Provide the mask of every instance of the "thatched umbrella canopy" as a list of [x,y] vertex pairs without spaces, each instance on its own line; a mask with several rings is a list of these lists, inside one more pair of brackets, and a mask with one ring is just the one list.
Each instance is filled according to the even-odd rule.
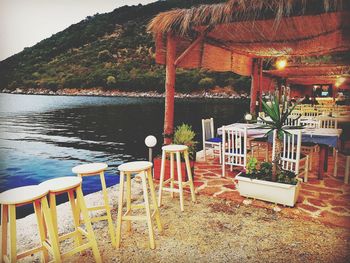
[[167,70],[166,93],[165,134],[171,135],[173,127],[173,97],[175,81],[175,67],[192,68],[202,67],[216,71],[232,71],[238,74],[252,77],[251,104],[251,111],[254,111],[256,98],[261,91],[262,67],[261,59],[268,57],[293,56],[306,56],[323,55],[338,52],[350,52],[350,1],[344,0],[231,0],[225,3],[209,5],[202,5],[187,9],[176,9],[158,14],[149,24],[148,29],[155,35],[156,51],[156,63],[165,64]]

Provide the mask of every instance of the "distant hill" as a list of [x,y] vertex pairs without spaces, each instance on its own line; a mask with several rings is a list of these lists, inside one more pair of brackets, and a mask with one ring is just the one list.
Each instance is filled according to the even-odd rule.
[[[219,0],[170,0],[166,1],[160,1],[143,6],[123,6],[109,13],[93,15],[42,41],[32,47],[26,48],[21,52],[0,62],[0,90],[6,88],[12,90],[19,88],[45,88],[55,91],[61,88],[86,88],[101,87],[105,89],[117,89],[123,91],[153,91],[164,92],[165,71],[163,66],[155,64],[154,57],[154,44],[152,36],[146,32],[146,27],[150,19],[160,12],[175,8],[187,8],[197,4],[224,2]],[[215,86],[223,87],[229,85],[239,87],[239,92],[249,90],[250,82],[249,78],[239,76],[232,73],[216,73],[203,70],[183,70],[179,69],[177,73],[176,86],[177,91],[184,92],[190,92],[199,88],[206,89]]]

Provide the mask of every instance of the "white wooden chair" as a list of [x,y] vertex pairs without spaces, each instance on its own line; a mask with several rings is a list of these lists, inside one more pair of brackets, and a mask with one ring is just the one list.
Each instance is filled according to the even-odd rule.
[[302,115],[305,116],[310,117],[314,117],[318,116],[318,111],[313,109],[312,110],[308,109],[304,109],[306,110],[303,110]]
[[[301,145],[301,152],[309,156],[309,163],[308,165],[309,171],[313,171],[312,170],[313,159],[314,153],[318,152],[319,148],[317,144],[312,142],[302,142]],[[299,121],[299,123],[300,125],[305,127],[306,128],[319,128],[320,123],[319,120],[313,119],[315,118],[310,117],[309,119],[303,119]]]
[[[338,150],[336,150],[334,162],[334,177],[337,177],[338,173],[338,169],[339,167],[343,167],[344,169],[344,182],[345,184],[349,184],[350,165],[350,150],[347,150],[338,152]],[[345,164],[342,162],[340,162],[339,157],[344,160],[345,160]]]
[[232,166],[239,166],[245,168],[247,160],[247,128],[231,128],[223,126],[222,131],[222,158],[222,177],[225,177],[225,165],[230,165],[232,170]]
[[303,119],[299,121],[299,123],[300,125],[305,127],[306,128],[319,128],[320,123],[319,120],[316,120],[311,118],[309,119]]
[[[336,119],[332,118],[320,118],[319,121],[319,128],[330,129],[336,129],[338,128],[338,124]],[[333,148],[333,156],[335,159],[336,155],[336,148]]]
[[221,164],[222,160],[222,154],[221,150],[222,140],[220,137],[215,137],[214,128],[214,122],[213,118],[209,118],[211,119],[202,119],[202,130],[203,146],[204,158],[206,161],[206,155],[207,149],[211,148],[214,156],[217,155],[219,156],[219,161]]
[[337,120],[333,118],[320,118],[319,123],[319,128],[336,129],[337,129],[338,125]]
[[[301,130],[287,130],[291,134],[284,133],[283,136],[282,147],[280,159],[280,163],[283,169],[288,170],[294,172],[297,176],[304,175],[304,182],[307,182],[308,178],[308,155],[301,154]],[[276,159],[275,158],[275,151],[277,134],[276,129],[273,134],[273,141],[272,160]],[[303,169],[300,173],[299,171]]]
[[290,116],[296,116],[297,117],[302,115],[302,111],[295,108],[294,109],[290,114]]
[[289,115],[284,123],[284,125],[291,126],[299,126],[300,124],[300,118],[298,116],[294,116],[290,115],[290,117]]

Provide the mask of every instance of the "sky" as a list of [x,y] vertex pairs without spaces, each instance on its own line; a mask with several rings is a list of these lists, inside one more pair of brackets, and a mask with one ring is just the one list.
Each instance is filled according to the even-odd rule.
[[0,0],[0,62],[8,57],[21,51],[26,47],[30,47],[42,40],[49,37],[54,34],[63,30],[73,24],[77,23],[87,17],[99,13],[104,13],[109,12],[120,6],[128,5],[147,4],[156,0]]

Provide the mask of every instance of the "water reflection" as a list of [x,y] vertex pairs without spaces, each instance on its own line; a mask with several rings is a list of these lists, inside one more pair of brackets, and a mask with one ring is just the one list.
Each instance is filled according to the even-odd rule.
[[[53,177],[72,175],[71,168],[76,165],[89,162],[107,162],[109,166],[106,177],[108,186],[118,183],[119,179],[116,167],[121,163],[133,160],[140,160],[147,157],[147,150],[144,144],[144,138],[151,133],[161,142],[164,112],[164,99],[132,98],[74,97],[70,97],[0,94],[0,192],[15,187],[32,184],[36,184]],[[192,125],[197,134],[197,140],[201,141],[201,118],[214,117],[217,126],[241,120],[248,107],[247,102],[228,100],[177,100],[175,107],[175,124],[188,123]],[[84,185],[84,192],[89,193],[101,189],[97,178],[89,177]],[[155,149],[159,154],[160,142]]]

